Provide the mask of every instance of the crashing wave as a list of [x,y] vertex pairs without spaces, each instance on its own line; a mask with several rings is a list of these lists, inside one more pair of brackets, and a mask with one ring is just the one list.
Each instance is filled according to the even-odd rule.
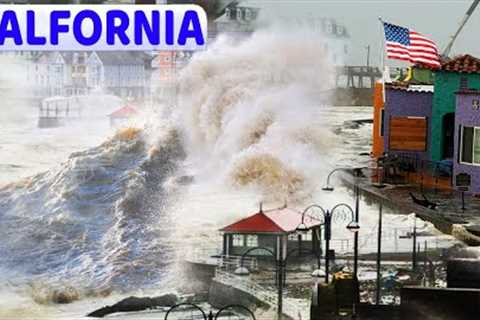
[[93,292],[102,293],[154,285],[160,278],[171,258],[171,249],[160,240],[168,237],[169,227],[161,222],[169,219],[162,213],[168,201],[163,184],[176,168],[178,161],[184,157],[178,133],[170,128],[154,145],[149,143],[141,130],[129,128],[119,132],[104,144],[86,151],[74,153],[57,171],[45,172],[15,184],[11,184],[0,190],[0,235],[3,239],[0,249],[3,268],[13,268],[30,276],[32,283],[32,293],[36,301],[48,301],[65,302],[72,301]]

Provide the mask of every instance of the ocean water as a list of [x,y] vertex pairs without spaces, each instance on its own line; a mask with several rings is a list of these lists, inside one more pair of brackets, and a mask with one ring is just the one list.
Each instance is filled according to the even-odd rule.
[[[43,318],[83,318],[86,313],[130,295],[157,295],[187,286],[177,264],[199,247],[211,252],[220,246],[221,238],[218,229],[236,219],[255,212],[262,201],[264,209],[287,205],[300,210],[315,202],[327,208],[339,202],[353,203],[352,194],[340,186],[333,194],[321,191],[329,171],[339,166],[368,164],[368,157],[358,155],[370,151],[371,125],[350,128],[344,121],[373,118],[371,107],[332,107],[325,92],[332,86],[334,75],[322,42],[311,42],[313,34],[261,31],[239,45],[222,38],[207,51],[196,55],[180,76],[180,93],[176,107],[148,106],[140,117],[123,129],[115,130],[109,127],[106,115],[123,103],[110,97],[87,104],[92,109],[83,119],[61,128],[41,130],[35,127],[35,106],[16,106],[0,118],[0,289],[0,318],[38,319]],[[375,251],[376,206],[361,202],[361,252]],[[409,230],[412,217],[386,212],[384,228],[402,233]],[[353,237],[342,222],[334,225],[334,249],[349,252]],[[385,250],[409,250],[410,242],[385,242]],[[120,318],[159,318],[158,313],[147,313],[113,316]],[[59,295],[72,300],[71,304],[57,304]],[[429,224],[423,228],[436,232]]]

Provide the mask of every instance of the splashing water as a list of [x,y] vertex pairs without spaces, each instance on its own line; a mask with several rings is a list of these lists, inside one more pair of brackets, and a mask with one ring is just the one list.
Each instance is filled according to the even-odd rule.
[[208,248],[219,244],[216,231],[220,226],[255,210],[259,201],[267,201],[271,206],[286,201],[300,205],[318,200],[318,183],[331,168],[331,153],[338,139],[330,130],[328,121],[319,116],[319,109],[328,104],[329,96],[325,92],[333,86],[334,69],[327,58],[322,39],[306,31],[266,30],[257,32],[240,44],[234,44],[227,38],[221,38],[205,52],[197,54],[181,74],[178,105],[165,112],[156,111],[145,116],[144,127],[124,129],[99,146],[74,154],[56,170],[48,171],[0,188],[0,270],[14,270],[16,274],[0,271],[0,285],[5,278],[11,280],[10,287],[23,297],[25,292],[37,303],[46,304],[63,299],[68,302],[73,300],[141,290],[171,288],[170,275],[178,276],[175,263],[175,253],[184,258],[191,246]]
[[201,176],[213,176],[220,181],[235,187],[250,185],[256,186],[265,198],[273,200],[295,199],[308,194],[311,181],[307,181],[314,168],[313,163],[319,161],[319,156],[326,153],[332,137],[327,130],[322,130],[315,121],[315,113],[321,103],[327,104],[329,96],[324,92],[332,87],[334,77],[333,68],[327,59],[323,44],[317,35],[306,32],[286,32],[279,30],[257,32],[249,39],[239,45],[230,45],[227,39],[219,40],[209,51],[197,55],[183,72],[180,79],[181,89],[179,105],[179,117],[186,136],[186,146],[191,159],[201,164],[197,171],[202,171]]

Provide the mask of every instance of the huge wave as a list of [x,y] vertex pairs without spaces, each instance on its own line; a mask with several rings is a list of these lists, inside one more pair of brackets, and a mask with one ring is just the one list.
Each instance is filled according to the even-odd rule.
[[[86,295],[102,295],[114,291],[124,291],[159,286],[175,256],[174,229],[190,222],[189,235],[202,232],[194,217],[203,218],[209,212],[198,212],[192,197],[181,197],[188,187],[172,188],[172,177],[177,177],[185,171],[195,178],[183,179],[196,187],[189,190],[206,190],[211,185],[217,185],[216,190],[236,192],[252,188],[264,200],[301,201],[309,197],[315,185],[315,177],[326,170],[321,159],[332,143],[332,134],[319,123],[316,114],[319,105],[328,104],[327,90],[331,88],[334,79],[333,68],[327,58],[323,41],[317,33],[276,31],[259,31],[239,44],[222,37],[205,52],[196,54],[180,76],[178,104],[166,112],[147,115],[145,128],[123,130],[100,146],[74,154],[57,170],[48,171],[0,188],[0,269],[14,270],[31,288],[37,302],[73,300]],[[218,222],[204,230],[216,229]]]
[[169,229],[168,216],[161,214],[169,202],[163,184],[165,180],[175,169],[179,159],[184,156],[177,132],[172,129],[162,133],[155,143],[145,137],[142,130],[130,128],[119,132],[107,142],[93,149],[72,154],[59,170],[46,172],[7,186],[0,189],[0,227],[2,267],[29,276],[28,283],[34,290],[34,298],[41,302],[46,302],[50,299],[74,299],[91,294],[105,294],[113,290],[129,291],[133,288],[143,288],[157,284],[171,259],[172,248],[161,241],[168,238]]

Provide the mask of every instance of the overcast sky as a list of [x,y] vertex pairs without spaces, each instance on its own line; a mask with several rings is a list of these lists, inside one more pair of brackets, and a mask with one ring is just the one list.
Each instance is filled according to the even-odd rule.
[[[381,50],[383,38],[382,29],[378,19],[379,15],[386,21],[413,29],[434,40],[442,51],[455,31],[473,0],[251,0],[245,2],[261,8],[262,12],[268,16],[303,16],[324,17],[333,18],[346,26],[351,37],[351,53],[349,64],[365,64],[366,58],[366,45],[371,44],[371,58],[372,64],[380,64],[381,58]],[[480,57],[480,5],[472,16],[455,43],[452,54],[468,53]]]

